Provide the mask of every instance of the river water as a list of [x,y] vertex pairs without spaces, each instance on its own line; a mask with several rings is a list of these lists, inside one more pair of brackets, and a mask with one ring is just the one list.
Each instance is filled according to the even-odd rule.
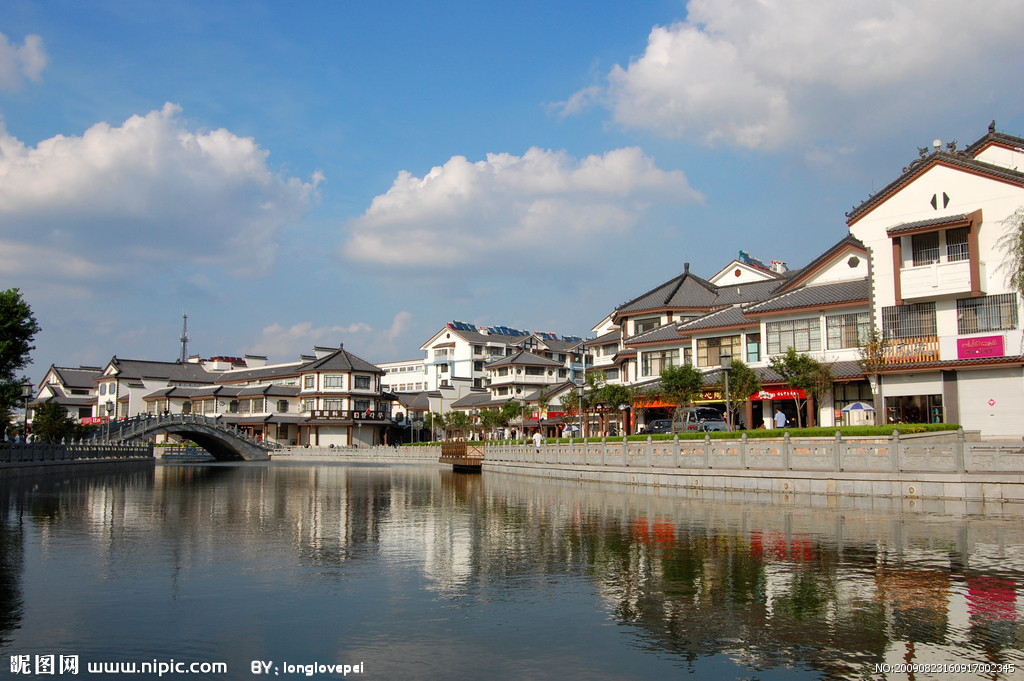
[[[162,677],[257,679],[256,670],[285,678],[342,678],[327,665],[352,665],[351,679],[880,679],[1024,679],[1024,527],[1018,512],[973,516],[831,507],[827,499],[772,499],[741,503],[703,498],[695,491],[558,482],[500,474],[457,474],[435,466],[220,464],[201,466],[164,466],[132,472],[56,474],[0,482],[0,678],[12,671],[40,672],[53,661],[56,677],[87,676],[102,663],[179,664]],[[181,664],[226,663],[226,671],[185,675]],[[908,675],[896,665],[919,665]]]

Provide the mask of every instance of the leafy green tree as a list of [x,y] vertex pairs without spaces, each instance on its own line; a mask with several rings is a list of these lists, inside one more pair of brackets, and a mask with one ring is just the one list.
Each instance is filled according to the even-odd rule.
[[[598,397],[599,403],[605,405],[607,409],[613,412],[619,412],[622,405],[632,408],[636,395],[636,391],[633,387],[619,384],[610,384],[606,383],[599,392]],[[626,419],[623,413],[622,423],[624,430],[626,427]]]
[[820,405],[824,397],[832,391],[834,379],[831,363],[818,361],[816,369],[812,374],[809,386],[807,389],[813,398],[816,405]]
[[444,415],[445,430],[449,433],[465,437],[465,435],[470,429],[472,425],[472,420],[470,416],[464,412],[453,410]]
[[481,428],[486,432],[493,432],[505,424],[501,411],[497,409],[485,409],[479,412],[478,418]]
[[[734,359],[728,372],[729,384],[729,399],[726,407],[734,414],[744,408],[751,395],[759,391],[761,387],[760,379],[754,370],[740,360]],[[720,372],[719,379],[717,386],[722,392],[724,399],[725,376],[727,372]],[[736,423],[735,419],[728,419],[731,423]],[[746,424],[747,429],[753,424]]]
[[561,396],[560,400],[564,414],[563,421],[570,423],[578,421],[580,414],[580,398],[578,388],[573,388],[568,390]]
[[[516,424],[520,426],[520,431],[525,423],[525,407],[523,402],[515,400],[509,400],[502,405],[501,412],[504,422],[511,424]],[[521,431],[520,436],[524,435]]]
[[997,247],[1004,252],[1004,259],[997,269],[1004,272],[1011,288],[1024,296],[1024,207],[1020,207],[1012,214],[1001,222],[1006,230],[997,242]]
[[537,394],[538,414],[539,418],[543,418],[547,410],[551,403],[554,389],[542,387]]
[[43,402],[34,408],[32,423],[32,431],[35,438],[44,442],[58,443],[65,439],[72,440],[77,436],[77,424],[69,416],[65,407],[54,402]]
[[681,421],[684,408],[690,407],[704,386],[704,374],[690,364],[682,364],[667,367],[661,371],[660,386],[657,390],[657,394],[665,401],[676,404],[673,421]]
[[431,411],[426,413],[424,417],[424,427],[429,430],[431,438],[433,439],[437,438],[436,430],[441,430],[443,437],[444,419],[440,413]]
[[9,422],[12,409],[16,407],[21,400],[21,382],[16,374],[28,364],[31,352],[34,348],[33,339],[40,329],[33,315],[30,307],[23,299],[19,289],[12,288],[0,292],[0,422],[5,424]]
[[[794,348],[789,348],[786,354],[770,357],[770,367],[782,377],[790,387],[805,391],[818,399],[831,387],[831,367],[818,361],[803,353],[797,353]],[[803,428],[803,413],[807,398],[801,398],[794,396],[798,417],[798,426]]]
[[884,337],[876,330],[872,329],[859,349],[860,358],[859,364],[864,373],[875,378],[873,383],[876,388],[873,394],[873,399],[876,416],[885,414],[881,391],[877,389],[879,385],[880,371],[886,365],[885,349],[886,345]]

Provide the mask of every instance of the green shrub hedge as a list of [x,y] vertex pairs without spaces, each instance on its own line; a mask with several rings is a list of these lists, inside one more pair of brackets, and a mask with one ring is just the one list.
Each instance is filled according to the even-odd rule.
[[[706,434],[713,439],[739,439],[742,433],[746,433],[748,439],[781,438],[788,432],[791,438],[817,437],[834,437],[837,430],[845,437],[889,437],[895,429],[902,435],[947,431],[954,431],[960,428],[960,424],[928,423],[926,424],[893,424],[877,426],[840,426],[805,428],[763,429],[728,432],[698,432],[677,434],[681,440],[703,440]],[[676,436],[672,434],[630,435],[628,441],[646,441],[649,436],[654,440],[671,440]],[[504,445],[529,443],[522,440],[492,440],[484,443],[490,445]],[[439,446],[441,442],[425,442],[404,444],[408,447],[429,446]],[[545,443],[552,444],[569,442],[568,438],[546,438]],[[608,437],[607,442],[621,442],[621,437]],[[589,437],[587,442],[601,442],[601,437]],[[574,442],[580,441],[577,437]]]

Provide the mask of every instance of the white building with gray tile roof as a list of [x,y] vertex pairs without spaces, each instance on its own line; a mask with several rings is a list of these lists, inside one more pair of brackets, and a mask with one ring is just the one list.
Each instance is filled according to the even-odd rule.
[[52,364],[35,390],[35,398],[29,403],[29,420],[34,407],[42,403],[53,402],[66,408],[70,417],[78,422],[91,423],[97,392],[97,378],[102,374],[102,368],[89,366],[71,367],[59,367]]
[[884,335],[884,361],[878,373],[878,393],[888,421],[938,420],[963,424],[965,428],[979,430],[986,436],[1021,436],[1019,413],[1024,396],[1020,295],[1012,289],[1000,266],[1005,258],[998,241],[1014,227],[1007,221],[1024,202],[1024,138],[997,132],[993,122],[987,134],[961,151],[954,144],[919,149],[919,154],[896,179],[848,213],[848,228],[870,251],[873,325]]
[[[800,271],[774,271],[737,259],[705,281],[685,268],[683,274],[618,308],[613,316],[624,330],[634,331],[622,339],[619,375],[633,385],[656,385],[663,368],[688,362],[706,373],[708,386],[702,401],[724,405],[722,397],[713,386],[718,380],[723,355],[743,362],[757,370],[766,388],[751,399],[744,422],[758,425],[778,407],[795,415],[795,403],[783,396],[787,387],[769,367],[770,358],[792,347],[830,364],[843,363],[843,381],[863,381],[863,375],[849,376],[850,363],[857,361],[857,344],[866,328],[856,324],[870,319],[867,253],[863,245],[848,235]],[[834,404],[828,401],[812,411],[816,423],[834,424]],[[662,409],[650,416],[660,418],[671,405],[649,402],[647,410]],[[853,323],[851,337],[847,323]]]

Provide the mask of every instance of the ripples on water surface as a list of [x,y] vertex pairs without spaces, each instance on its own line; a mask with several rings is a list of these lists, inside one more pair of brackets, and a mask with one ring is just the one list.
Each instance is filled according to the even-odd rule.
[[365,663],[365,679],[769,679],[876,679],[876,663],[1015,663],[1015,674],[889,674],[889,678],[1024,678],[1023,533],[1019,510],[979,517],[816,507],[810,503],[745,504],[701,499],[694,492],[548,482],[512,476],[455,474],[435,467],[219,465],[159,467],[141,472],[0,480],[0,670],[7,673],[11,655],[78,655],[83,669],[87,661],[227,661],[230,678],[250,678],[253,659],[296,664]]

